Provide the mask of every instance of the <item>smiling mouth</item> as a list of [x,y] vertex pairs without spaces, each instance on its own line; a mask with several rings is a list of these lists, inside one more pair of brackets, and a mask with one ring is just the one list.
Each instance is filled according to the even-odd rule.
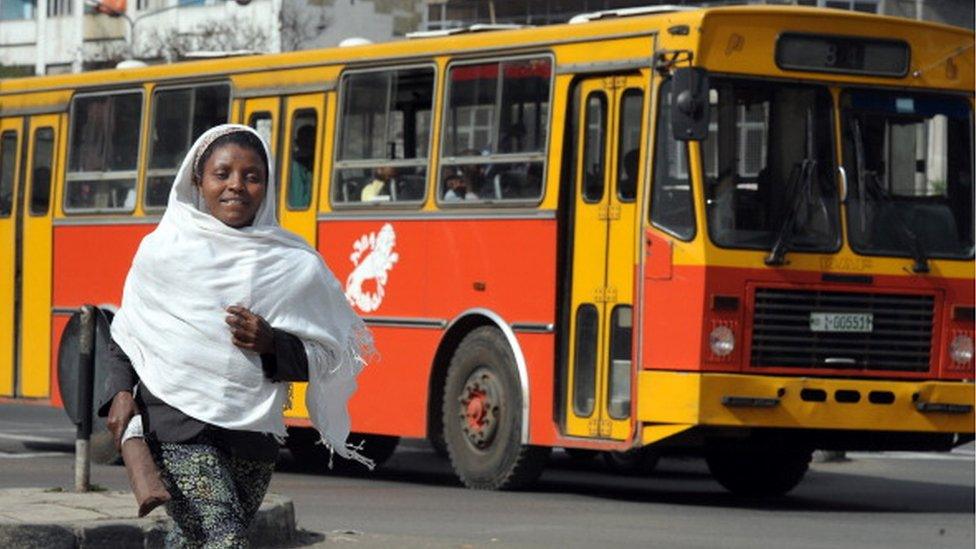
[[244,206],[250,203],[246,201],[238,198],[227,198],[219,200],[221,203],[227,205],[231,205]]

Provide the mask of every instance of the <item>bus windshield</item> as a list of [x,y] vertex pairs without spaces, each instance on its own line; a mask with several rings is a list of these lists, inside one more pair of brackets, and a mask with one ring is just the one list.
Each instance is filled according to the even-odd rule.
[[848,175],[848,223],[851,245],[858,252],[876,255],[911,256],[922,266],[929,257],[972,258],[974,245],[972,151],[969,103],[964,98],[900,92],[855,90],[842,93],[845,169]]
[[710,91],[710,133],[701,146],[709,235],[713,242],[721,247],[771,250],[770,257],[780,263],[787,250],[830,252],[839,248],[839,218],[836,186],[833,179],[834,163],[831,116],[832,102],[825,87],[713,78]]

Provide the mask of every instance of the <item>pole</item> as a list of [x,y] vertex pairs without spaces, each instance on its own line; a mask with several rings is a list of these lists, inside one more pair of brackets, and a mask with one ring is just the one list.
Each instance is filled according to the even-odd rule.
[[95,311],[92,305],[84,305],[81,310],[79,342],[79,351],[78,400],[80,421],[77,427],[76,438],[75,463],[75,491],[80,492],[87,492],[90,488],[90,469],[91,455],[90,440],[92,429],[93,386]]
[[73,3],[72,10],[73,8],[72,16],[74,19],[74,24],[77,41],[75,56],[72,65],[72,73],[79,73],[83,71],[84,55],[84,27],[84,0],[68,0]]
[[46,74],[46,63],[47,43],[46,34],[48,6],[48,0],[39,0],[36,4],[37,8],[36,27],[37,25],[35,63],[35,75],[40,76]]

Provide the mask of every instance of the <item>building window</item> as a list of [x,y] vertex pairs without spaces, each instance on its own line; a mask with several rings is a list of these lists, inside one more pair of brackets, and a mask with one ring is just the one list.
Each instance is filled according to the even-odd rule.
[[17,20],[32,19],[35,17],[36,5],[36,0],[0,0],[0,20]]
[[60,17],[72,15],[72,0],[47,0],[47,17]]

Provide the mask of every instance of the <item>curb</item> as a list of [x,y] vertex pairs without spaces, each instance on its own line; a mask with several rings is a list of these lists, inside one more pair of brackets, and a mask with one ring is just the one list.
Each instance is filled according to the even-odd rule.
[[[37,513],[37,522],[15,521],[4,520],[0,509],[0,547],[22,548],[26,549],[127,548],[153,549],[164,547],[164,539],[173,521],[161,510],[155,511],[145,518],[112,517],[95,520],[58,522],[51,511],[52,505],[45,505],[47,512],[40,509]],[[249,533],[249,541],[252,547],[289,546],[300,540],[301,534],[296,528],[294,506],[290,499],[276,494],[267,494],[252,523]],[[124,496],[128,502],[132,497],[128,492],[112,492],[106,496]]]

